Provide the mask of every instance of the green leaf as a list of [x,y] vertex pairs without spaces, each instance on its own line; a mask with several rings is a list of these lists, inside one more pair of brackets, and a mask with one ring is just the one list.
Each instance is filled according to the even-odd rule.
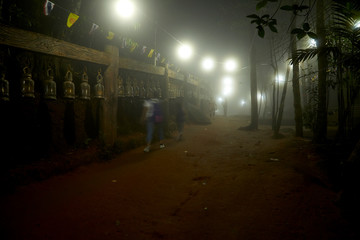
[[262,38],[264,38],[265,34],[265,31],[263,27],[261,26],[257,26],[258,32],[258,36]]
[[308,31],[310,30],[310,27],[309,23],[304,23],[303,26],[303,30],[307,32]]
[[307,35],[306,32],[301,32],[297,34],[297,36],[298,40],[299,40],[306,36]]
[[269,22],[269,24],[277,25],[277,20],[275,19],[270,19]]
[[247,18],[254,18],[259,19],[260,17],[259,16],[255,14],[250,14],[252,15],[248,15]]
[[293,11],[293,6],[287,5],[285,5],[279,8],[282,10],[289,11]]
[[269,24],[269,27],[272,32],[276,32],[277,34],[277,28],[273,25],[275,24]]
[[306,34],[304,30],[299,28],[294,28],[291,32],[291,34],[297,34],[302,33]]
[[270,15],[266,14],[267,15],[264,15],[260,18],[262,19],[266,19],[264,18],[269,19],[270,17]]
[[318,40],[318,37],[315,33],[311,32],[307,32],[307,35],[311,38],[316,40],[317,38]]
[[260,25],[267,25],[268,23],[268,21],[263,19],[261,19],[260,22],[259,26]]
[[309,6],[300,6],[296,9],[299,11],[302,11],[309,8]]
[[257,11],[266,6],[267,2],[267,0],[263,0],[261,1],[256,5],[256,9]]

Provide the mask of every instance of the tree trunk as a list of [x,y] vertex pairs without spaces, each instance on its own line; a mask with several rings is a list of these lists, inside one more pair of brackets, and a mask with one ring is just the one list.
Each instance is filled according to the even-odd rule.
[[[294,109],[295,113],[296,135],[298,137],[303,137],[303,123],[302,114],[301,99],[300,95],[299,76],[299,64],[300,63],[296,62],[293,65],[293,76],[292,80],[293,86]],[[294,60],[296,52],[297,49],[296,38],[295,34],[291,34],[291,51],[292,57]],[[292,24],[294,28],[296,25],[296,16],[294,16],[294,21],[292,21]]]
[[276,106],[276,81],[278,74],[278,68],[276,56],[274,53],[273,42],[273,40],[271,40],[270,43],[270,51],[271,65],[273,69],[274,73],[274,78],[271,80],[273,81],[272,88],[272,130],[275,130],[276,126],[277,113]]
[[[336,137],[337,141],[338,140],[345,136],[346,122],[345,120],[344,122],[345,116],[345,106],[344,91],[343,74],[342,65],[340,61],[337,61],[337,92],[338,112],[338,127]],[[340,59],[342,59],[342,53],[339,58]],[[340,47],[338,44],[338,48],[340,49]]]
[[251,71],[250,75],[251,89],[251,121],[250,128],[254,130],[258,130],[258,111],[257,92],[257,87],[256,68],[256,50],[254,45],[252,45],[250,55],[250,65]]
[[327,87],[326,86],[326,72],[328,63],[327,62],[327,57],[324,51],[326,38],[324,19],[324,7],[323,0],[318,0],[316,4],[316,11],[317,15],[316,24],[318,39],[318,46],[319,50],[318,59],[318,98],[317,115],[315,125],[314,137],[314,141],[318,143],[322,143],[326,141],[327,135],[327,123],[326,92]]
[[287,90],[287,86],[289,77],[290,70],[288,65],[284,84],[282,95],[278,112],[276,123],[274,130],[274,138],[279,137],[279,133],[282,119],[283,112],[285,104],[285,99]]
[[[272,100],[272,130],[275,130],[276,124],[276,109],[275,102],[276,84],[274,79],[273,89]],[[275,74],[275,78],[276,76],[278,74]],[[278,72],[276,71],[275,71],[276,73]]]

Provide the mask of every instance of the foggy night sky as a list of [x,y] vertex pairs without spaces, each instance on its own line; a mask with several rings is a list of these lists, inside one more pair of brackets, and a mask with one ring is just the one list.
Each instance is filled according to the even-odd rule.
[[153,48],[155,40],[155,26],[157,26],[156,43],[156,47],[162,54],[167,56],[171,59],[177,60],[176,49],[179,44],[177,41],[186,42],[190,43],[194,50],[194,59],[183,64],[193,64],[201,58],[208,55],[213,56],[216,61],[223,62],[225,58],[232,57],[236,58],[240,55],[245,59],[240,61],[247,61],[251,34],[249,34],[249,28],[254,32],[255,26],[250,24],[250,19],[245,17],[255,12],[256,0],[243,0],[239,1],[231,0],[180,0],[134,0],[137,7],[141,10],[132,19],[126,20],[120,19],[110,13],[115,11],[111,8],[113,0],[103,1],[83,0],[82,5],[89,9],[86,10],[88,16],[94,13],[99,22],[105,21],[104,25],[112,25],[116,28],[120,28],[126,26],[127,22],[132,23],[136,22],[140,24],[140,30],[134,38],[140,44]]
[[[256,0],[177,0],[133,0],[141,11],[130,22],[139,22],[141,29],[134,38],[137,42],[154,49],[155,33],[156,28],[156,49],[169,60],[189,72],[206,79],[216,91],[219,91],[221,79],[224,74],[222,63],[228,58],[234,58],[238,61],[239,69],[234,88],[237,96],[247,99],[250,91],[249,84],[249,57],[251,41],[256,41],[258,64],[269,63],[268,41],[258,37],[256,31],[256,25],[250,23],[251,19],[245,16],[252,14],[265,14],[256,11]],[[115,12],[110,7],[113,0],[103,1],[83,0],[82,4],[88,1],[89,7],[88,12],[95,12],[100,22],[104,21],[115,27],[124,27],[128,23],[119,17],[114,25],[116,17],[108,13]],[[179,45],[178,41],[190,43],[194,50],[194,56],[189,61],[180,61],[177,56],[176,50]],[[201,59],[207,56],[212,56],[217,62],[215,70],[210,73],[205,73],[201,68]],[[262,81],[261,78],[270,78],[269,67],[260,66],[258,70],[258,81]],[[278,19],[279,24],[289,24],[289,19]],[[104,9],[106,2],[109,8]],[[269,6],[277,7],[269,2]],[[105,11],[100,11],[101,7]],[[269,10],[270,14],[274,11]]]

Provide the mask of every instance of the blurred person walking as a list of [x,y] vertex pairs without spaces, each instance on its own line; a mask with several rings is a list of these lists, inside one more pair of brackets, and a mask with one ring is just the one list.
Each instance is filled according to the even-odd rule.
[[164,138],[163,123],[163,118],[162,104],[160,100],[159,99],[159,93],[156,91],[154,91],[154,97],[150,99],[144,101],[143,107],[143,111],[141,119],[142,119],[142,122],[146,122],[146,142],[147,144],[145,148],[144,147],[144,152],[148,152],[150,151],[153,138],[153,135],[156,128],[158,131],[158,135],[160,147],[160,149],[165,148],[165,146],[163,142]]

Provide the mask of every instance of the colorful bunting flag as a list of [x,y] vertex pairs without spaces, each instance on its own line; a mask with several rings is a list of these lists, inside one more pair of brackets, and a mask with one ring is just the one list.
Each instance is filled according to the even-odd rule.
[[73,13],[70,13],[67,20],[67,25],[69,28],[78,20],[79,16]]
[[130,47],[132,44],[132,39],[128,38],[127,40],[126,38],[126,43],[125,47]]
[[47,16],[50,14],[53,9],[55,4],[53,2],[46,0],[45,4],[44,5],[44,14]]
[[90,31],[89,32],[90,35],[94,33],[99,27],[100,26],[94,23],[93,24]]
[[154,52],[154,49],[151,49],[148,55],[149,59],[150,57],[151,59]]
[[113,32],[109,31],[107,37],[105,37],[109,40],[112,40],[113,39],[115,34]]
[[131,48],[130,47],[130,52],[133,52],[137,46],[138,44],[135,42],[133,42]]
[[[130,52],[134,52],[134,50],[140,45],[131,39],[125,37],[117,36],[117,38],[121,43],[121,48],[129,48]],[[44,13],[46,16],[50,15],[50,14],[54,8],[55,4],[52,2],[48,0],[46,0],[43,7],[44,9]],[[68,16],[67,21],[67,26],[68,28],[72,27],[75,22],[79,19],[78,15],[70,12]],[[155,57],[158,62],[161,58],[161,63],[164,63],[166,59],[164,57],[160,58],[160,53],[156,53],[155,49],[151,49],[148,53],[148,58],[152,58],[155,52]],[[93,34],[93,33],[99,29],[100,29],[100,26],[94,23],[92,23],[92,27],[89,31],[89,35]],[[113,40],[115,36],[114,32],[109,31],[106,37],[109,40]],[[141,50],[136,51],[142,55],[146,54],[147,50],[147,46],[142,46]],[[134,26],[135,30],[139,30],[140,28],[140,24],[135,24]],[[69,11],[65,9],[60,6],[60,9],[62,9],[68,12],[69,12]],[[103,32],[102,28],[100,32]]]

